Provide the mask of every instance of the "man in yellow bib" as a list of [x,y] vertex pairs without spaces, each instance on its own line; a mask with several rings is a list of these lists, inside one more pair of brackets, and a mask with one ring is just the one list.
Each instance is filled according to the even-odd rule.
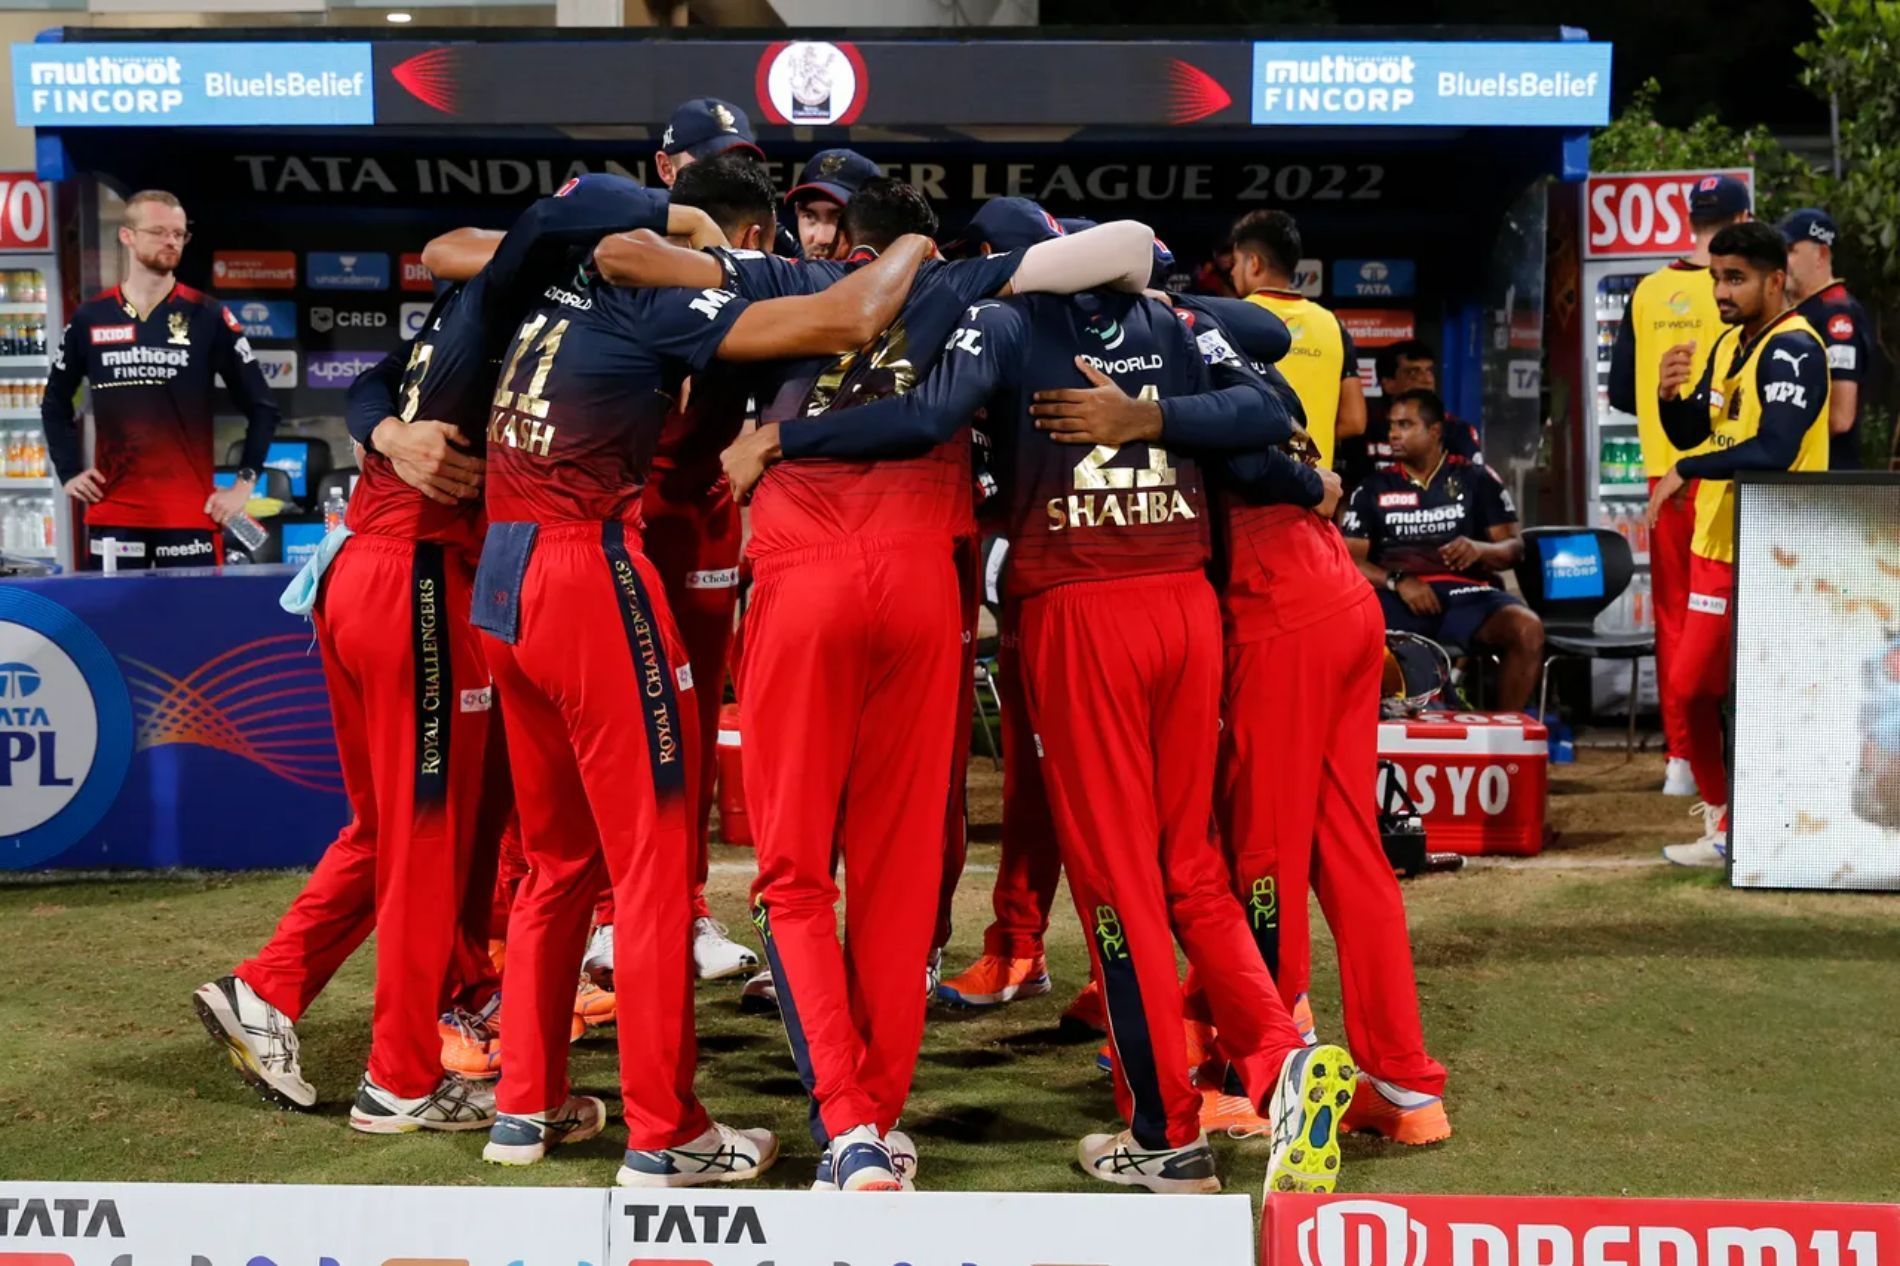
[[[1657,375],[1664,350],[1682,343],[1694,344],[1689,382],[1695,382],[1724,326],[1709,269],[1709,245],[1718,231],[1750,218],[1749,187],[1736,177],[1724,174],[1703,177],[1689,195],[1693,247],[1689,256],[1673,260],[1642,279],[1632,294],[1614,343],[1608,387],[1610,407],[1635,417],[1650,490],[1681,455],[1664,432],[1658,410]],[[1665,502],[1650,537],[1650,566],[1654,597],[1659,693],[1667,756],[1664,795],[1695,795],[1695,782],[1689,768],[1687,723],[1667,688],[1682,632],[1687,606],[1693,518],[1693,488],[1688,495]]]
[[1743,470],[1814,471],[1828,469],[1830,385],[1825,347],[1817,333],[1786,301],[1787,246],[1778,230],[1749,221],[1725,228],[1709,243],[1715,299],[1728,328],[1714,341],[1694,392],[1682,395],[1694,372],[1697,352],[1692,342],[1677,343],[1661,356],[1657,388],[1660,421],[1677,450],[1707,449],[1678,459],[1656,482],[1647,511],[1652,527],[1672,500],[1696,480],[1687,615],[1666,686],[1683,712],[1688,728],[1689,760],[1703,803],[1704,836],[1693,843],[1665,847],[1667,860],[1682,865],[1725,866],[1728,788],[1720,705],[1729,688],[1735,528],[1734,476]]
[[1304,248],[1295,219],[1281,210],[1249,212],[1235,224],[1232,235],[1233,260],[1230,275],[1235,292],[1283,319],[1293,339],[1287,355],[1275,366],[1297,394],[1305,412],[1307,431],[1319,447],[1322,467],[1332,468],[1339,441],[1365,432],[1367,407],[1357,368],[1357,351],[1349,334],[1335,313],[1295,291],[1293,278]]

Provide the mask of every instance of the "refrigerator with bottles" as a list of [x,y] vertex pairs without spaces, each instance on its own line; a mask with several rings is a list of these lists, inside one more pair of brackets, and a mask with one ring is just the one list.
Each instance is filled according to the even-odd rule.
[[[1591,319],[1583,321],[1583,364],[1594,367],[1588,376],[1584,412],[1585,497],[1589,524],[1617,531],[1630,542],[1637,575],[1623,595],[1598,618],[1601,632],[1652,631],[1654,624],[1646,515],[1648,489],[1635,415],[1611,408],[1609,398],[1610,367],[1615,337],[1637,284],[1648,274],[1690,254],[1694,246],[1687,205],[1694,186],[1714,171],[1593,174],[1586,181],[1582,222],[1582,303]],[[1626,665],[1598,661],[1593,672],[1593,708],[1599,712],[1621,714],[1628,707],[1629,675]],[[1636,706],[1647,711],[1658,706],[1654,659],[1642,662]],[[1732,169],[1727,172],[1752,184],[1752,170]]]
[[54,242],[53,190],[29,173],[0,173],[0,554],[11,560],[73,568],[71,506],[55,480],[40,423],[40,405],[50,368],[50,354],[62,331],[61,296]]

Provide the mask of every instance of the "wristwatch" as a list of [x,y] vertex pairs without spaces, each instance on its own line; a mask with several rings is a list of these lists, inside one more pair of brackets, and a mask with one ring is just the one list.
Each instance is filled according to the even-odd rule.
[[1402,581],[1405,577],[1405,573],[1395,570],[1387,570],[1385,581],[1385,587],[1396,594]]
[[255,486],[258,479],[258,471],[249,467],[240,467],[235,473],[235,481],[249,483]]

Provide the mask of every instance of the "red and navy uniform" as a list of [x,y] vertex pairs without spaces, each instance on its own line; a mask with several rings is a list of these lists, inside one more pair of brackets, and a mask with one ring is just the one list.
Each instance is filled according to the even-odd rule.
[[1497,585],[1492,573],[1476,570],[1461,573],[1443,562],[1440,549],[1458,536],[1485,543],[1491,528],[1518,522],[1509,492],[1489,468],[1448,453],[1423,484],[1416,482],[1396,463],[1376,471],[1355,489],[1340,523],[1344,536],[1369,540],[1369,560],[1388,571],[1401,572],[1430,584],[1440,599],[1440,614],[1417,615],[1391,589],[1378,589],[1388,627],[1417,633],[1457,647],[1468,647],[1481,626],[1499,609],[1522,603]]
[[[222,376],[231,399],[248,420],[241,465],[261,469],[280,415],[239,323],[216,298],[176,283],[168,294],[143,318],[116,286],[77,307],[53,355],[41,411],[50,459],[62,484],[87,469],[73,401],[81,381],[87,382],[95,436],[93,464],[104,482],[104,496],[85,510],[89,536],[111,527],[116,539],[138,541],[141,533],[158,533],[143,557],[128,558],[126,566],[189,565],[215,561],[216,529],[203,510],[213,487],[214,376]],[[191,543],[188,553],[158,546]]]
[[1104,989],[1115,1051],[1117,1102],[1143,1147],[1184,1146],[1198,1136],[1200,1097],[1190,1083],[1182,1044],[1183,1000],[1176,972],[1176,937],[1201,976],[1216,1020],[1249,1094],[1264,1111],[1281,1065],[1301,1040],[1251,940],[1208,826],[1219,722],[1220,632],[1216,598],[1206,578],[1208,505],[1199,464],[1179,449],[1147,444],[1089,448],[1060,445],[1035,428],[1027,407],[1035,388],[1084,385],[1073,360],[1081,353],[1129,392],[1160,400],[1168,445],[1261,446],[1288,438],[1286,413],[1251,382],[1200,396],[1211,375],[1194,340],[1166,307],[1134,296],[1105,293],[973,304],[929,378],[906,395],[783,431],[787,456],[906,456],[945,442],[985,408],[1013,539],[1006,565],[1006,592],[1019,606],[1021,667],[1062,857]]
[[[1385,627],[1382,612],[1333,523],[1313,512],[1324,491],[1316,473],[1275,449],[1236,456],[1215,467],[1218,579],[1224,630],[1223,725],[1215,809],[1235,888],[1260,955],[1290,1006],[1310,988],[1309,888],[1316,891],[1338,950],[1348,1044],[1370,1074],[1421,1093],[1443,1094],[1445,1070],[1425,1052],[1402,895],[1384,852],[1375,817],[1377,735]],[[1298,396],[1284,386],[1284,403],[1297,414]]]
[[[753,904],[801,1077],[813,1096],[813,1134],[821,1142],[861,1124],[894,1127],[907,1097],[921,1040],[926,1001],[919,985],[935,927],[958,725],[959,673],[969,678],[957,544],[974,534],[971,444],[966,426],[900,461],[786,461],[772,468],[752,496],[749,552],[754,578],[739,685],[748,809],[760,865]],[[793,366],[766,419],[781,420],[788,454],[824,419],[909,390],[930,367],[969,305],[1001,290],[1015,274],[1017,256],[925,263],[896,319],[868,349],[830,361]],[[801,265],[748,253],[726,253],[727,268],[744,294],[773,295],[815,291],[875,255],[864,251],[842,266]],[[850,879],[844,945],[838,941],[833,857],[841,858]],[[829,716],[832,724],[813,730],[813,715]]]
[[1878,386],[1879,347],[1875,339],[1873,325],[1864,308],[1839,279],[1797,304],[1794,310],[1816,330],[1825,346],[1830,379],[1835,382],[1852,382],[1860,385],[1855,416],[1848,431],[1831,433],[1828,470],[1853,470],[1861,468],[1860,441],[1860,418],[1864,412],[1863,403]]
[[727,290],[619,290],[580,268],[547,287],[521,322],[504,359],[488,421],[487,510],[491,521],[476,584],[476,613],[501,699],[529,874],[517,895],[509,926],[509,978],[502,1014],[510,1049],[497,1100],[505,1113],[534,1113],[557,1107],[566,1099],[568,1030],[588,919],[604,875],[614,886],[616,979],[641,982],[623,995],[618,1035],[630,1147],[655,1150],[688,1142],[710,1126],[694,1091],[689,814],[696,792],[697,716],[693,678],[655,567],[641,551],[641,500],[650,462],[683,380],[708,366],[748,301]]
[[370,1070],[374,1082],[404,1098],[429,1094],[441,1076],[436,1018],[449,1004],[478,1009],[495,990],[495,974],[486,949],[498,838],[512,805],[505,750],[493,725],[495,700],[481,640],[470,622],[472,578],[484,526],[480,500],[442,506],[403,482],[372,444],[372,432],[387,417],[451,423],[480,455],[501,345],[535,276],[574,246],[591,245],[607,227],[657,226],[665,203],[628,182],[599,177],[584,196],[539,202],[519,219],[489,264],[474,280],[439,295],[417,335],[351,384],[347,421],[353,437],[365,446],[362,471],[347,513],[352,535],[325,573],[315,616],[353,817],[258,955],[237,969],[255,991],[295,1019],[374,926],[380,934]]
[[[1350,492],[1365,480],[1395,459],[1389,444],[1389,399],[1376,397],[1367,401],[1368,410],[1367,427],[1363,434],[1340,441],[1338,459],[1335,464]],[[1442,441],[1446,452],[1474,464],[1483,464],[1481,437],[1476,425],[1447,415],[1442,426]]]

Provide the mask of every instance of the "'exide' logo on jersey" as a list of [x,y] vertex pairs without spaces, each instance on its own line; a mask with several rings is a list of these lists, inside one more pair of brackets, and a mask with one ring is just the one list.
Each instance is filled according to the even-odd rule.
[[92,326],[90,342],[94,345],[109,344],[129,344],[136,341],[136,326],[128,323],[105,326]]

